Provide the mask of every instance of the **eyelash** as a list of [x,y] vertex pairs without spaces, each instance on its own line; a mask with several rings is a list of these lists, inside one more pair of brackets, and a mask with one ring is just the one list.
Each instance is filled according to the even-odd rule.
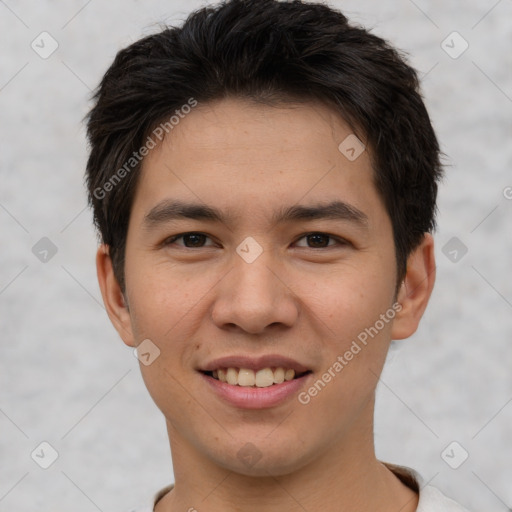
[[[298,241],[309,236],[319,235],[330,239],[335,241],[338,246],[343,246],[350,245],[349,242],[339,237],[327,233],[315,231],[301,235],[297,240]],[[168,238],[163,242],[162,246],[170,246],[174,245],[177,240],[182,239],[188,235],[199,235],[204,236],[211,239],[208,235],[200,232],[185,232]],[[312,249],[324,249],[331,248],[335,246],[335,245],[328,245],[324,247],[306,247]],[[182,247],[185,249],[200,249],[206,246],[194,247],[187,247],[183,245]]]

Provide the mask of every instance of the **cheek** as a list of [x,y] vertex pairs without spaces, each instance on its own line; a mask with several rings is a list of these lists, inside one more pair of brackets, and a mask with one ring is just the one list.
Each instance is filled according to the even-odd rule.
[[127,269],[131,267],[131,272],[127,273],[127,289],[132,311],[132,320],[140,335],[162,340],[166,339],[190,312],[194,310],[200,297],[208,291],[208,279],[195,280],[189,275],[183,275],[172,265],[168,263],[141,262],[137,265],[138,261],[134,258],[132,265],[127,264]]
[[[364,269],[355,267],[324,280],[309,296],[308,305],[312,312],[311,317],[320,331],[323,367],[320,372],[319,379],[325,374],[326,386],[321,381],[304,400],[311,399],[321,411],[319,413],[330,417],[333,413],[329,408],[329,403],[344,403],[356,407],[372,395],[384,363],[391,338],[392,323],[396,313],[393,307],[394,275],[378,264],[379,260],[375,258],[373,265],[367,264]],[[323,396],[319,399],[315,398],[317,394]]]
[[[321,439],[332,439],[342,434],[349,426],[351,420],[369,409],[369,405],[373,399],[376,386],[384,364],[389,346],[392,322],[395,313],[382,290],[371,289],[371,293],[360,292],[344,295],[332,293],[331,300],[324,303],[324,309],[318,308],[314,313],[321,319],[323,342],[321,346],[323,366],[298,397],[300,405],[294,418],[299,437],[303,439],[306,435],[310,442],[318,442],[318,432],[322,433]],[[380,319],[382,314],[386,320]],[[309,427],[304,432],[305,425]]]
[[196,334],[209,316],[209,291],[213,290],[218,278],[204,273],[195,276],[189,272],[185,273],[167,262],[135,265],[135,260],[128,283],[132,328],[138,342],[149,338],[158,348],[159,352],[158,358],[150,366],[140,365],[141,371],[149,391],[159,406],[167,400],[166,396],[168,392],[178,401],[182,400],[180,384],[189,377],[188,373],[199,351],[206,350],[201,345],[201,337]]
[[391,307],[394,293],[394,286],[393,277],[376,258],[373,263],[368,262],[355,266],[332,272],[316,281],[313,287],[306,285],[300,293],[307,298],[306,303],[313,311],[314,315],[322,321],[334,337],[339,337],[341,341],[356,336],[361,330],[374,324],[377,319]]

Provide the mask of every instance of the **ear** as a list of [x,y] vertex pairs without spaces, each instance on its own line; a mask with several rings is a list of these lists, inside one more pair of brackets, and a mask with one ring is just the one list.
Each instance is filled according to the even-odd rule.
[[119,284],[114,274],[112,262],[109,252],[109,246],[105,244],[101,244],[98,249],[96,259],[97,276],[103,300],[109,318],[125,344],[132,347],[136,346],[134,339],[131,323],[131,319],[129,311]]
[[403,307],[396,315],[394,320],[391,335],[392,339],[405,339],[412,335],[417,329],[421,318],[426,308],[431,295],[435,280],[435,269],[434,242],[431,234],[425,233],[421,243],[410,255],[407,261],[407,268],[404,280],[399,290],[397,298],[397,302]]

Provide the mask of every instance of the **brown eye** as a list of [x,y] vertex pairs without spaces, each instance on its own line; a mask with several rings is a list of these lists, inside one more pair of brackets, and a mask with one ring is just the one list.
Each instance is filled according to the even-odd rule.
[[[204,243],[210,238],[206,235],[201,233],[190,232],[192,233],[185,233],[168,238],[164,243],[165,246],[169,246],[176,245],[183,247],[190,248],[199,248],[207,246],[211,246],[211,244]],[[179,244],[175,242],[181,239],[183,243]]]
[[318,249],[323,248],[332,247],[336,245],[344,245],[343,241],[331,235],[324,233],[310,233],[303,236],[300,240],[305,240],[307,244],[299,243],[296,244],[300,247],[305,247]]
[[322,234],[312,234],[307,236],[308,243],[313,247],[315,248],[322,247],[327,247],[329,244],[330,237],[328,235]]
[[199,247],[203,246],[206,238],[207,238],[205,235],[197,233],[192,233],[194,234],[189,234],[182,236],[185,247]]

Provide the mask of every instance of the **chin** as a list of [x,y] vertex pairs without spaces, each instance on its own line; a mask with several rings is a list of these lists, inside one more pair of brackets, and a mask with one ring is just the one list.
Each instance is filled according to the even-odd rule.
[[[284,476],[292,473],[302,468],[315,458],[315,450],[308,450],[308,453],[302,453],[298,451],[298,447],[305,449],[303,442],[294,442],[290,440],[284,443],[269,443],[268,439],[263,438],[259,441],[242,441],[234,443],[232,439],[227,446],[219,452],[210,455],[214,463],[228,470],[241,475],[255,477]],[[240,445],[240,449],[234,449],[234,444]]]

